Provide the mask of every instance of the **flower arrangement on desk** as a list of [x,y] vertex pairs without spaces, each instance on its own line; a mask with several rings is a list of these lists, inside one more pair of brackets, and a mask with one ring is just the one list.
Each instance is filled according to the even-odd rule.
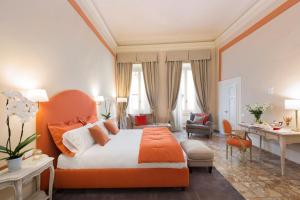
[[260,105],[258,104],[255,104],[251,105],[246,105],[246,109],[252,114],[254,115],[256,123],[257,123],[261,124],[262,122],[261,117],[264,112],[271,108],[270,104],[264,104]]
[[[6,105],[6,112],[7,116],[6,121],[8,133],[8,137],[5,146],[0,145],[0,152],[8,155],[7,157],[0,159],[1,160],[6,159],[8,162],[8,167],[10,171],[18,170],[21,166],[21,161],[24,154],[33,149],[22,150],[37,138],[35,133],[23,140],[24,128],[25,123],[29,121],[30,119],[34,117],[38,109],[37,105],[26,98],[19,92],[13,91],[6,91],[2,93],[7,97]],[[21,124],[21,130],[20,137],[16,146],[13,149],[11,140],[12,134],[10,122],[10,117],[17,116],[21,119],[22,126]]]

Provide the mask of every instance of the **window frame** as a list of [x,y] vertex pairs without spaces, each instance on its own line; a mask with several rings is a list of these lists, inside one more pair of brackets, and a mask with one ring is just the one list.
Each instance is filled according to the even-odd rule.
[[[182,110],[183,114],[188,114],[194,111],[188,108],[188,98],[189,94],[188,87],[188,73],[189,71],[192,72],[191,65],[191,63],[189,62],[185,62],[183,63],[182,64],[182,76],[184,77],[183,80],[181,77],[181,84],[185,84],[184,85],[183,92],[181,95],[182,95],[183,102],[184,102],[182,107],[184,108]],[[182,83],[182,79],[184,82],[185,83]],[[190,66],[187,66],[188,65]]]
[[[138,72],[138,84],[137,86],[138,90],[137,94],[132,94],[130,90],[130,96],[133,95],[137,95],[138,99],[138,109],[131,110],[134,112],[132,113],[130,113],[129,109],[128,112],[130,114],[138,113],[141,114],[148,112],[146,111],[148,110],[142,107],[143,91],[142,91],[144,84],[143,73],[142,64],[140,63],[133,63],[132,66],[132,73]],[[149,104],[148,100],[147,98],[147,103]],[[145,87],[144,90],[146,90]],[[130,102],[130,97],[129,100]],[[132,85],[132,82],[131,83]],[[146,94],[146,91],[145,92]]]

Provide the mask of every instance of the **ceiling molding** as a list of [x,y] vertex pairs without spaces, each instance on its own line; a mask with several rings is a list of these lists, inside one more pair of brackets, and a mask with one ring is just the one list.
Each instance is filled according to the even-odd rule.
[[143,45],[135,45],[123,46],[119,46],[118,45],[116,53],[124,52],[128,52],[145,51],[159,51],[178,50],[184,50],[203,49],[214,49],[215,47],[215,43],[213,42],[195,42],[191,43],[177,43],[163,44]]
[[76,0],[79,5],[102,36],[114,52],[124,52],[147,51],[159,51],[176,50],[199,49],[204,49],[220,47],[228,42],[234,38],[246,29],[270,12],[286,1],[287,0],[259,1],[253,6],[249,9],[237,20],[231,25],[219,36],[213,41],[194,42],[178,43],[153,44],[139,45],[118,45],[111,32],[105,22],[100,12],[97,8],[92,0],[88,1],[84,0]]
[[99,11],[94,4],[92,0],[86,1],[88,0],[77,0],[77,2],[86,15],[88,16],[90,20],[96,28],[97,30],[102,36],[114,52],[116,52],[116,49],[118,45],[105,22]]
[[287,0],[273,0],[271,1],[259,1],[246,12],[243,15],[218,37],[217,37],[215,41],[216,47],[220,47],[226,44],[226,43],[234,38],[246,29],[258,21],[280,5],[286,1]]

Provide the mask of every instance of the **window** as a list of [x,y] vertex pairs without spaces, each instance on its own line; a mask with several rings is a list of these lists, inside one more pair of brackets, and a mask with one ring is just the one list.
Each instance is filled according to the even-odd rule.
[[182,111],[186,113],[195,112],[197,111],[195,110],[199,110],[197,103],[197,96],[194,84],[192,72],[190,63],[183,63],[182,68],[182,72],[180,88],[179,94],[181,98],[180,100],[182,105]]
[[190,113],[193,112],[199,112],[201,111],[197,103],[197,96],[193,80],[191,65],[190,63],[183,63],[182,66],[182,71],[181,78],[180,87],[178,95],[177,106],[175,110],[175,122],[177,129],[181,129],[189,118]]
[[140,64],[133,64],[132,75],[131,87],[130,92],[129,102],[127,110],[127,113],[131,114],[135,114],[150,113],[150,108],[146,94],[143,75],[142,69],[142,65]]

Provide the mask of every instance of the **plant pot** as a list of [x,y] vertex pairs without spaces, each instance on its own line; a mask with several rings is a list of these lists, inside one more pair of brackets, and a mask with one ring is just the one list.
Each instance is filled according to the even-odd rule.
[[22,158],[20,156],[19,158],[11,159],[7,160],[8,164],[8,171],[11,172],[16,171],[20,169],[21,169],[22,162]]

